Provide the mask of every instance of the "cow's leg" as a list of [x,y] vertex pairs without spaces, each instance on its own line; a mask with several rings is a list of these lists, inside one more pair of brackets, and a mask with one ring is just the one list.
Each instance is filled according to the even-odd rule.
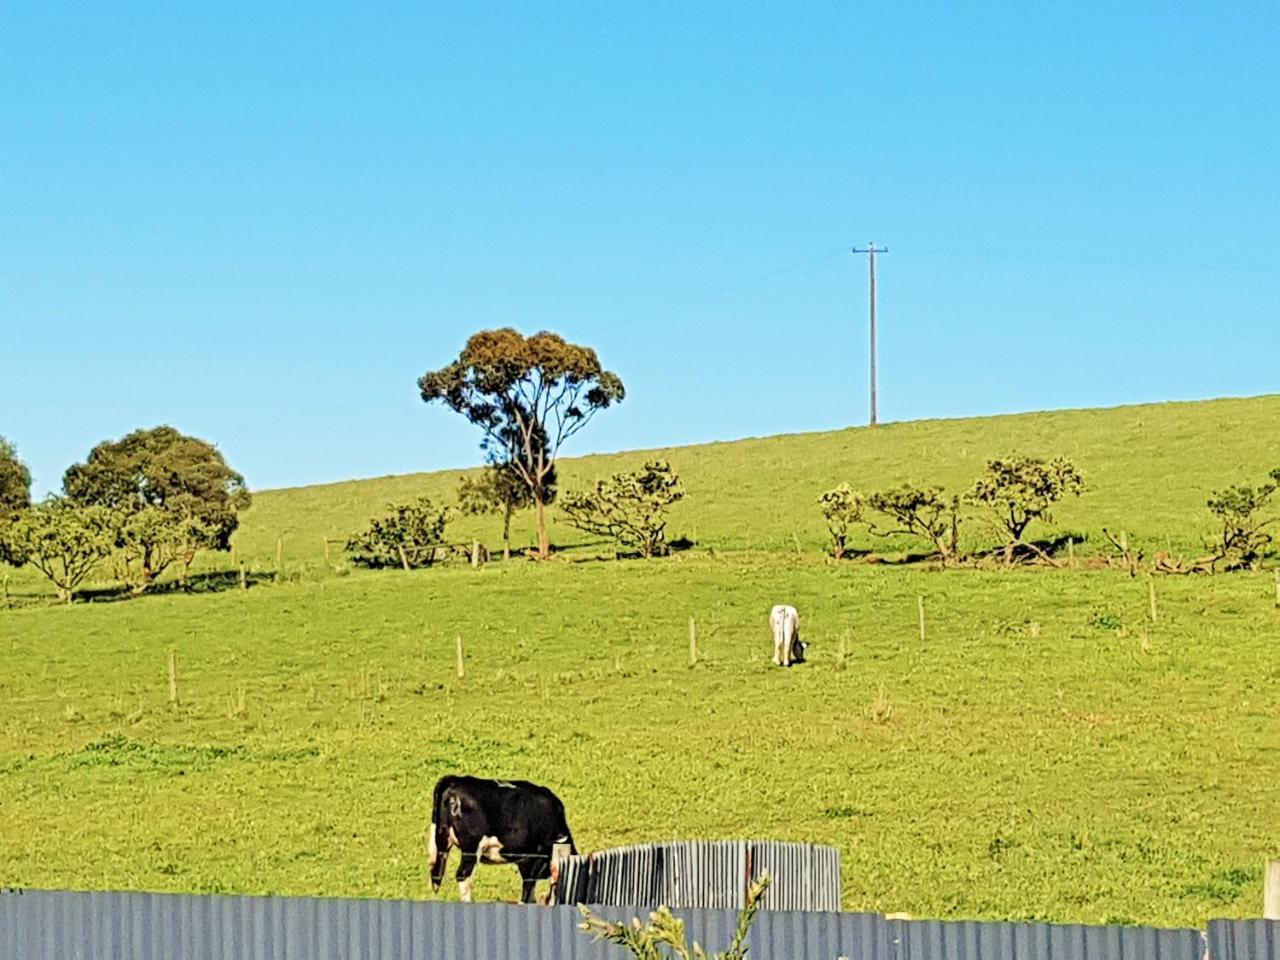
[[533,903],[535,899],[536,885],[538,881],[538,870],[534,864],[527,860],[519,862],[518,867],[522,881],[522,887],[521,902],[525,904]]
[[438,893],[443,880],[449,854],[452,844],[448,831],[443,824],[433,823],[429,839],[429,864],[432,892]]
[[791,625],[789,621],[784,620],[782,632],[783,636],[782,649],[782,666],[787,667],[791,666],[792,638]]
[[459,896],[462,903],[472,903],[474,880],[474,872],[477,861],[477,852],[473,851],[469,853],[463,850],[461,860],[455,876],[459,886]]

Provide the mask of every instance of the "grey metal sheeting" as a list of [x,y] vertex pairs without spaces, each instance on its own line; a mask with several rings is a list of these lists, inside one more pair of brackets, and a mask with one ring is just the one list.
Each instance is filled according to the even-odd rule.
[[1256,960],[1261,957],[1270,960],[1280,960],[1280,921],[1250,920],[1246,921],[1210,921],[1208,929],[1208,944],[1211,956],[1216,960]]
[[[581,917],[573,907],[538,908],[499,904],[465,905],[433,902],[29,891],[0,893],[0,960],[510,960],[626,960],[622,948],[592,941],[576,927]],[[750,960],[1170,960],[1204,960],[1207,942],[1209,960],[1280,960],[1280,923],[1260,921],[1213,921],[1206,937],[1196,930],[1033,924],[887,920],[874,914],[762,911],[752,932]],[[691,936],[713,951],[725,947],[737,923],[735,910],[679,909]],[[647,915],[650,907],[595,907],[598,914],[615,920]]]
[[558,902],[602,904],[662,903],[671,907],[740,909],[745,903],[747,884],[766,870],[773,879],[762,906],[767,910],[840,910],[840,857],[836,848],[800,843],[749,840],[745,841],[676,841],[614,848],[561,861],[557,895]]

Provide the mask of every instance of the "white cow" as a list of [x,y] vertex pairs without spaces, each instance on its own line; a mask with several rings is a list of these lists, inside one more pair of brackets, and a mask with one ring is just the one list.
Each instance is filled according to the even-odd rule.
[[803,659],[803,647],[799,635],[799,619],[796,607],[780,604],[772,608],[770,614],[770,623],[773,639],[773,662],[780,666],[788,666]]

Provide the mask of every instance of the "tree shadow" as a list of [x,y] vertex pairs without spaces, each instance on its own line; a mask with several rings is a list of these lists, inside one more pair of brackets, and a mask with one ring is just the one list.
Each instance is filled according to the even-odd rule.
[[[76,590],[76,601],[96,603],[109,603],[136,599],[148,596],[194,594],[211,594],[242,590],[239,570],[223,570],[197,573],[189,576],[184,584],[181,580],[167,580],[153,584],[143,593],[135,594],[125,585],[98,586]],[[255,572],[245,571],[243,589],[248,590],[261,585],[275,582],[275,574],[271,572]]]
[[936,552],[907,552],[900,555],[889,555],[879,554],[872,551],[867,552],[855,558],[867,564],[895,566],[915,565],[932,561],[940,561],[942,557]]

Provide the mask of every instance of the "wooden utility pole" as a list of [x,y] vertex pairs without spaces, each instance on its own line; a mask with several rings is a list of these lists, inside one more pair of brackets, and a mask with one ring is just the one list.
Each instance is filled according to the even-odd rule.
[[870,359],[870,394],[869,425],[873,427],[878,424],[877,393],[877,347],[875,254],[888,252],[888,247],[877,248],[874,243],[868,243],[866,248],[853,247],[852,252],[856,254],[869,254],[869,299]]

